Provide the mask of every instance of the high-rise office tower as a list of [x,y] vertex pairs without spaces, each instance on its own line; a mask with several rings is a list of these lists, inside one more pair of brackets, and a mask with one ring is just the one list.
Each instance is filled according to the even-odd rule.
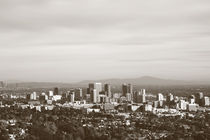
[[189,99],[189,103],[191,104],[195,104],[195,96],[194,95],[190,95],[188,99]]
[[48,100],[48,95],[44,94],[46,93],[41,93],[40,97],[39,95],[39,100],[42,102]]
[[99,94],[102,90],[102,83],[95,83],[95,89],[97,90],[97,94]]
[[130,84],[128,84],[127,87],[127,92],[131,94],[133,93],[133,86]]
[[70,94],[70,102],[73,103],[74,103],[75,99],[75,93],[73,92],[71,93]]
[[69,95],[70,92],[69,91],[67,92],[62,93],[62,97],[63,99],[67,99]]
[[145,89],[141,89],[141,99],[142,103],[145,103],[146,101],[146,90]]
[[37,96],[36,92],[33,92],[32,95],[33,95],[33,99],[31,100],[37,100]]
[[164,99],[163,94],[159,93],[158,93],[157,98],[158,101],[163,101],[163,97]]
[[131,101],[131,93],[127,93],[126,96],[127,101]]
[[133,95],[133,86],[130,84],[128,84],[128,85],[124,83],[122,86],[122,95],[126,97],[126,94],[129,93],[132,95]]
[[128,93],[130,93],[131,97],[131,101],[133,101],[133,86],[130,84],[128,84]]
[[104,90],[107,97],[111,98],[112,94],[111,96],[111,85],[109,84],[105,84],[104,86]]
[[54,95],[58,95],[59,93],[59,91],[57,87],[55,88],[54,89]]
[[199,92],[198,95],[199,93],[199,98],[202,99],[204,97],[203,92]]
[[34,98],[34,96],[32,92],[30,95],[30,100],[33,100]]
[[135,93],[134,91],[133,97],[133,101],[136,103],[145,103],[146,101],[146,90],[145,89],[141,89],[138,93],[137,90]]
[[102,103],[106,103],[107,101],[106,97],[107,99],[107,96],[106,95],[100,94],[99,97],[99,102]]
[[195,98],[200,99],[202,99],[204,97],[203,92],[197,92],[199,93],[195,94]]
[[185,100],[180,100],[179,104],[180,106],[181,111],[182,110],[186,110],[187,108],[187,104]]
[[91,96],[92,101],[95,102],[100,102],[99,95],[99,94],[102,90],[102,84],[100,83],[90,83],[89,86],[89,93]]
[[27,100],[31,100],[31,94],[27,94],[26,97]]
[[209,106],[210,105],[210,101],[209,97],[205,96],[203,102],[204,107],[205,106]]
[[166,100],[168,103],[174,100],[173,94],[169,93],[166,98]]
[[76,90],[75,88],[75,99],[76,101],[81,100],[83,96],[82,89],[81,88],[77,88]]
[[133,100],[136,104],[137,103],[137,99],[138,93],[136,90],[133,94]]
[[202,92],[200,92],[196,94],[195,97],[195,103],[199,104],[201,106],[202,105],[202,101],[204,96]]
[[98,97],[97,90],[95,89],[93,89],[91,96],[92,94],[91,98],[92,96],[92,101],[93,103],[97,103],[98,101]]
[[128,94],[128,89],[127,84],[123,84],[122,87],[122,95],[125,96],[126,96],[127,92]]
[[53,91],[49,91],[48,94],[49,97],[51,97],[55,94],[54,93]]
[[88,91],[89,89],[88,94],[92,94],[90,93],[94,90],[92,89],[95,89],[95,87],[94,83],[89,83],[89,86]]
[[36,92],[32,92],[34,93],[27,94],[26,97],[27,100],[37,100],[37,96]]

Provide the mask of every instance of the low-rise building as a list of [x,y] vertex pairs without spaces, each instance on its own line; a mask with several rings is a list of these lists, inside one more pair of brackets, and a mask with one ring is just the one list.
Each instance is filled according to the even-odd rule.
[[196,104],[188,104],[188,111],[192,112],[191,111],[197,112],[196,111],[198,110],[198,106],[200,105]]

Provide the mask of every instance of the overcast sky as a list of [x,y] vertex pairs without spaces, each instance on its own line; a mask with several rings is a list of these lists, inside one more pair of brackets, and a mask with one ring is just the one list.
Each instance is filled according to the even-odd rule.
[[5,80],[38,81],[69,82],[91,79],[124,78],[132,78],[144,76],[152,76],[170,79],[195,80],[210,80],[210,0],[0,0],[0,79]]

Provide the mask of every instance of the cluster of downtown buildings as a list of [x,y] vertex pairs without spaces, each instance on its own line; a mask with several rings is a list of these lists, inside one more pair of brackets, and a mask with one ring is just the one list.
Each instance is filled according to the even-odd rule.
[[141,91],[134,91],[133,86],[132,84],[123,84],[122,87],[122,93],[113,93],[112,95],[111,89],[111,85],[109,84],[105,84],[104,87],[104,91],[101,83],[90,83],[88,88],[87,91],[86,101],[93,103],[98,103],[98,104],[102,103],[123,104],[127,104],[131,109],[133,111],[137,110],[139,107],[143,111],[156,111],[165,112],[170,111],[174,112],[181,111],[187,111],[191,112],[191,111],[195,112],[202,109],[204,111],[208,110],[208,108],[210,104],[210,98],[207,96],[203,96],[205,95],[201,92],[196,93],[193,95],[188,96],[190,97],[182,97],[174,96],[174,95],[170,93],[165,96],[161,93],[158,93],[156,97],[151,100],[152,99],[147,99],[148,94],[146,94],[146,90],[144,89],[139,90]]
[[146,93],[145,89],[143,89],[139,92],[133,92],[133,86],[130,84],[123,84],[122,87],[122,93],[113,93],[112,95],[111,89],[111,85],[109,84],[104,84],[104,89],[103,91],[102,84],[103,83],[90,83],[88,89],[87,88],[87,93],[86,97],[87,101],[94,103],[111,103],[115,102],[120,103],[124,102],[131,103],[135,102],[136,103],[145,103],[146,101]]
[[[27,99],[29,105],[33,104],[45,105],[52,105],[61,101],[63,104],[79,108],[84,107],[88,108],[92,111],[101,111],[97,108],[91,108],[95,105],[102,105],[111,106],[110,109],[115,110],[122,112],[141,110],[142,111],[148,111],[156,113],[164,112],[168,112],[175,113],[184,111],[195,112],[198,110],[209,111],[209,106],[210,104],[209,97],[205,96],[202,92],[197,93],[188,97],[181,97],[175,96],[170,93],[164,96],[161,92],[156,95],[151,94],[146,92],[145,88],[138,91],[134,90],[132,84],[122,84],[122,93],[112,93],[111,86],[110,84],[94,83],[90,83],[85,94],[84,93],[82,88],[78,88],[67,90],[69,91],[61,92],[58,88],[54,88],[54,91],[48,91],[47,93],[43,92],[38,95],[36,92],[31,93],[24,96],[18,96],[10,95],[9,99],[10,98],[23,98]],[[2,98],[6,96],[1,95]],[[152,97],[154,98],[147,98]]]

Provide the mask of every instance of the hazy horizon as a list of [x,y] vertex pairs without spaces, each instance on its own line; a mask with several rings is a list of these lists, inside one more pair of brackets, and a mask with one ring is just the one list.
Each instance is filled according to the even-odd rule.
[[127,0],[90,0],[86,1],[80,0],[73,0],[69,1],[63,0],[14,0],[0,0],[0,62],[1,66],[0,71],[0,80],[38,81],[49,82],[77,82],[85,80],[92,80],[116,78],[136,78],[144,76],[150,76],[165,79],[183,80],[210,81],[210,1],[206,0],[199,1],[195,0],[176,0],[172,1],[164,0],[160,1],[152,0],[148,1],[144,0],[135,0],[131,1]]
[[[73,84],[82,83],[87,81],[92,82],[98,82],[110,80],[113,81],[111,80],[131,80],[145,78],[148,80],[155,80],[155,79],[160,80],[176,81],[185,82],[192,82],[192,84],[210,84],[210,80],[193,80],[179,79],[175,79],[165,78],[150,76],[141,76],[139,77],[124,77],[116,78],[116,77],[100,79],[96,79],[92,78],[93,79],[85,79],[77,81],[54,81],[38,80],[18,80],[12,79],[4,80],[0,80],[1,81],[11,83],[34,83],[32,82],[39,83],[60,83]],[[124,83],[129,83],[129,81],[128,82],[124,81],[126,82]],[[123,84],[124,82],[120,83]],[[150,82],[152,81],[148,81]],[[178,82],[177,84],[179,84]]]

